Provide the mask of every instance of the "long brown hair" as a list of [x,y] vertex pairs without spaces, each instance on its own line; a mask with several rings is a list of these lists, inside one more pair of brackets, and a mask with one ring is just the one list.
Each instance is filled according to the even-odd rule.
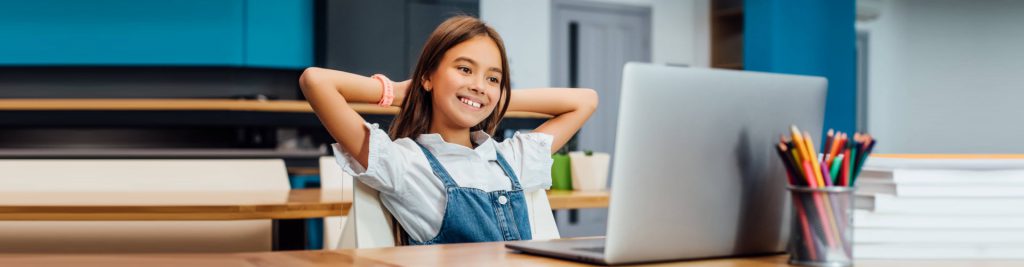
[[502,77],[500,81],[500,92],[498,105],[486,119],[471,128],[471,131],[483,130],[492,136],[497,127],[507,110],[511,94],[509,68],[503,41],[496,31],[477,18],[461,15],[449,18],[436,28],[425,43],[414,72],[401,109],[392,122],[389,132],[392,139],[398,139],[407,137],[414,138],[421,134],[429,133],[433,113],[432,94],[424,89],[422,85],[423,80],[437,70],[445,53],[451,48],[465,41],[477,36],[487,36],[495,42],[500,52]]

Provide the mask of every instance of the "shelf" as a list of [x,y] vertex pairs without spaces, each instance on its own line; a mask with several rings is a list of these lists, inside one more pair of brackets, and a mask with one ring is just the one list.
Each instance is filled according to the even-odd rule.
[[[299,113],[313,113],[312,109],[306,101],[298,100],[241,100],[219,99],[0,99],[0,111],[235,111],[258,112]],[[359,113],[365,115],[394,115],[399,111],[399,107],[381,107],[371,104],[357,104],[349,104]],[[505,118],[525,118],[529,119],[550,118],[551,116],[543,114],[528,112],[508,112]]]
[[339,195],[323,194],[318,189],[298,189],[286,191],[250,191],[162,192],[5,192],[0,199],[4,205],[0,207],[0,221],[32,221],[36,220],[55,221],[145,221],[196,220],[213,221],[267,219],[297,219],[318,218],[348,214],[352,202],[340,200]]
[[[610,202],[610,191],[582,191],[560,190],[548,190],[547,193],[551,208],[555,210],[564,209],[593,208],[607,208]],[[313,167],[288,167],[288,173],[295,175],[319,175],[319,168]]]
[[547,194],[552,210],[565,209],[592,208],[608,208],[610,201],[610,193],[607,191],[580,191],[558,190],[548,190]]
[[[294,189],[288,191],[224,192],[58,192],[5,193],[0,200],[10,204],[0,207],[0,220],[72,220],[107,221],[130,220],[219,220],[316,218],[348,214],[352,202],[343,199],[342,193],[326,193],[319,189]],[[580,192],[552,190],[547,192],[552,209],[608,208],[608,192]]]

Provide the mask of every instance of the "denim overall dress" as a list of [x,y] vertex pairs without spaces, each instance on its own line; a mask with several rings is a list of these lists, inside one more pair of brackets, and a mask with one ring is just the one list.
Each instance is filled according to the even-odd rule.
[[532,237],[524,193],[518,179],[501,153],[496,152],[499,165],[511,182],[512,189],[489,192],[474,188],[461,187],[456,183],[434,155],[422,145],[419,146],[425,154],[434,174],[441,180],[445,188],[447,199],[444,216],[438,234],[433,238],[424,242],[418,242],[408,237],[406,243],[414,245],[523,240],[530,240]]

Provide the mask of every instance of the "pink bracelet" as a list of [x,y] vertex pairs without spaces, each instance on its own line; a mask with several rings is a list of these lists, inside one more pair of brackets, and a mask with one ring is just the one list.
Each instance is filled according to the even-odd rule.
[[394,93],[393,82],[385,76],[381,74],[375,74],[370,77],[376,79],[381,82],[383,93],[382,91],[382,96],[377,106],[386,107],[390,107],[394,99]]

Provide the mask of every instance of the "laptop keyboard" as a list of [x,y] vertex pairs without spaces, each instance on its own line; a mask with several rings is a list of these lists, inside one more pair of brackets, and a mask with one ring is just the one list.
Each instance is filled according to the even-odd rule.
[[573,248],[574,250],[578,250],[592,252],[599,253],[603,254],[605,250],[605,247],[601,246],[603,247],[589,247]]

